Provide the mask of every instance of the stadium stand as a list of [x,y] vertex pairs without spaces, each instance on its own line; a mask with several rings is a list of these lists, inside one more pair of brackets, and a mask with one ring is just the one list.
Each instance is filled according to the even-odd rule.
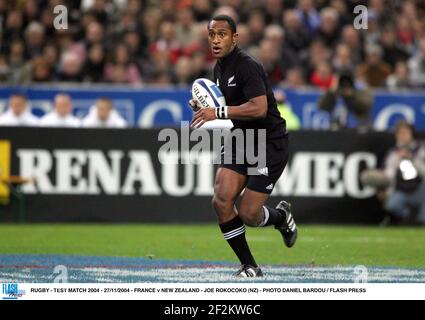
[[[213,62],[205,40],[206,22],[215,12],[230,12],[239,22],[242,46],[263,62],[274,85],[288,85],[292,83],[322,88],[328,87],[333,76],[342,69],[349,69],[356,73],[356,81],[364,85],[384,87],[423,88],[425,84],[425,5],[423,1],[378,0],[368,1],[316,0],[273,0],[255,1],[233,0],[109,0],[26,0],[12,1],[0,0],[0,78],[3,84],[25,84],[51,82],[115,83],[135,85],[188,85],[195,79],[208,73]],[[354,5],[366,4],[368,8],[368,30],[355,30],[352,26]],[[64,4],[68,9],[68,30],[55,29],[53,7]]]

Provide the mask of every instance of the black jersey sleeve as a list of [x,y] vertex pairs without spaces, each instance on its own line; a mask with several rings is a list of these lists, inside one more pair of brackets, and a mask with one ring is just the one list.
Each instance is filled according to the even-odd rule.
[[267,95],[264,70],[260,64],[256,63],[252,60],[245,60],[240,66],[239,70],[240,74],[240,78],[242,79],[242,86],[243,92],[247,100],[263,95]]

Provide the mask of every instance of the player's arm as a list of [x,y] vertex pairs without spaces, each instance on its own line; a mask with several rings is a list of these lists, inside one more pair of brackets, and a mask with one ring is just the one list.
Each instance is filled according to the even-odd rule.
[[267,99],[265,95],[262,95],[251,99],[247,102],[241,105],[237,106],[228,106],[216,108],[202,108],[195,112],[191,125],[193,127],[197,128],[202,126],[205,122],[217,119],[226,119],[245,120],[249,120],[261,118],[265,118],[267,113]]
[[249,120],[261,118],[265,118],[267,114],[267,99],[266,95],[262,95],[257,97],[252,98],[247,102],[239,106],[227,106],[227,119],[244,120]]

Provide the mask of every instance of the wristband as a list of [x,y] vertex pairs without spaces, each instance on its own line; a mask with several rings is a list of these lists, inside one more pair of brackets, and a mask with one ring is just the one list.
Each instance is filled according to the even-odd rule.
[[216,108],[215,112],[217,120],[218,119],[227,119],[228,117],[228,106],[223,106]]

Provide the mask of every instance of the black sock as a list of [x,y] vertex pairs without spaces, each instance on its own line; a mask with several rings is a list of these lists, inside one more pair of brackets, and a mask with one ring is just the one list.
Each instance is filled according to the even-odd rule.
[[258,266],[255,261],[252,255],[245,237],[245,226],[239,216],[237,216],[233,219],[225,223],[219,225],[224,237],[227,241],[239,259],[242,264],[246,265],[250,265],[254,267]]
[[269,206],[263,206],[264,214],[264,220],[260,226],[260,227],[264,227],[272,225],[276,226],[280,226],[284,221],[284,217],[277,209],[268,207]]

